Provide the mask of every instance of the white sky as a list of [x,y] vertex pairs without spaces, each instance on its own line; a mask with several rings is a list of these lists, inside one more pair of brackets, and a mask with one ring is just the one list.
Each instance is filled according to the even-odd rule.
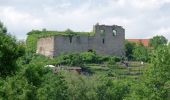
[[5,25],[10,33],[15,36],[19,39],[25,39],[27,33],[33,29],[37,29],[42,30],[40,29],[45,28],[48,30],[60,30],[58,31],[66,30],[68,27],[74,31],[92,31],[92,26],[98,22],[101,24],[111,25],[116,24],[124,27],[126,31],[126,38],[150,38],[156,35],[162,35],[170,40],[170,0],[0,0],[0,19]]

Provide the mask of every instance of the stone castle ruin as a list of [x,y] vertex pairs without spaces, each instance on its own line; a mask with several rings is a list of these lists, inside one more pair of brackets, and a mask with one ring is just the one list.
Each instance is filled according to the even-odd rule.
[[94,34],[95,32],[94,36],[86,35],[77,35],[69,36],[60,35],[42,38],[39,39],[37,43],[37,53],[50,57],[54,57],[58,56],[62,54],[77,53],[85,52],[90,51],[94,51],[98,54],[103,55],[107,55],[124,56],[125,54],[124,48],[125,40],[125,31],[121,26],[113,25],[112,26],[102,25],[96,24],[93,28]]

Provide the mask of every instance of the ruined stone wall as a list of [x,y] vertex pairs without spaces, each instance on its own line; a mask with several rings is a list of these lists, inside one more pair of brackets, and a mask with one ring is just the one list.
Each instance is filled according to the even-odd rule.
[[[124,56],[125,52],[124,54],[125,33],[125,30],[120,26],[112,25],[114,26],[99,25],[95,25],[94,28],[94,30],[96,34],[93,36],[87,36],[85,35],[69,37],[71,36],[56,36],[49,38],[43,38],[38,41],[37,52],[46,56],[52,56],[50,57],[57,56],[63,54],[76,53],[85,52],[91,50],[97,51],[96,52],[97,54],[104,55],[111,55]],[[40,48],[45,48],[42,50],[40,50]],[[45,45],[43,44],[46,43]]]
[[48,57],[53,57],[54,55],[54,37],[47,37],[45,38],[40,38],[37,43],[37,49],[36,53],[38,53],[44,55]]
[[[96,34],[94,38],[93,47],[98,54],[109,55],[113,55],[122,56],[124,55],[124,51],[125,35],[125,31],[122,27],[114,25],[113,26],[97,25],[95,27]],[[105,32],[100,31],[102,30]]]
[[77,53],[85,51],[87,51],[89,46],[88,36],[73,36],[72,38],[68,36],[56,36],[54,42],[55,40],[55,46],[54,44],[55,51],[54,55],[57,56],[63,54],[73,53]]

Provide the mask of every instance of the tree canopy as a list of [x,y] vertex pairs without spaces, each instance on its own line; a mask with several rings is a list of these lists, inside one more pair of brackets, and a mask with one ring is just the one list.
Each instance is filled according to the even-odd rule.
[[162,35],[160,36],[155,36],[150,40],[150,44],[148,44],[152,47],[157,48],[158,46],[167,44],[168,40],[163,36]]
[[12,74],[12,72],[15,72],[17,68],[16,64],[16,60],[21,56],[23,55],[24,51],[23,47],[20,45],[19,45],[17,41],[14,37],[7,33],[7,30],[1,22],[0,23],[0,76],[5,76],[9,74]]

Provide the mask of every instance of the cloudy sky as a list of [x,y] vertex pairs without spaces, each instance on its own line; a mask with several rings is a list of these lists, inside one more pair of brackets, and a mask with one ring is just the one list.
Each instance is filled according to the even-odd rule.
[[112,25],[114,24],[119,25],[124,27],[126,31],[126,38],[149,38],[156,35],[162,35],[170,40],[170,0],[0,0],[0,19],[5,25],[10,33],[14,35],[19,39],[25,39],[27,33],[33,29],[37,29],[42,30],[40,29],[45,28],[48,30],[57,30],[61,31],[69,28],[75,31],[92,31],[92,26],[98,22],[100,24]]

